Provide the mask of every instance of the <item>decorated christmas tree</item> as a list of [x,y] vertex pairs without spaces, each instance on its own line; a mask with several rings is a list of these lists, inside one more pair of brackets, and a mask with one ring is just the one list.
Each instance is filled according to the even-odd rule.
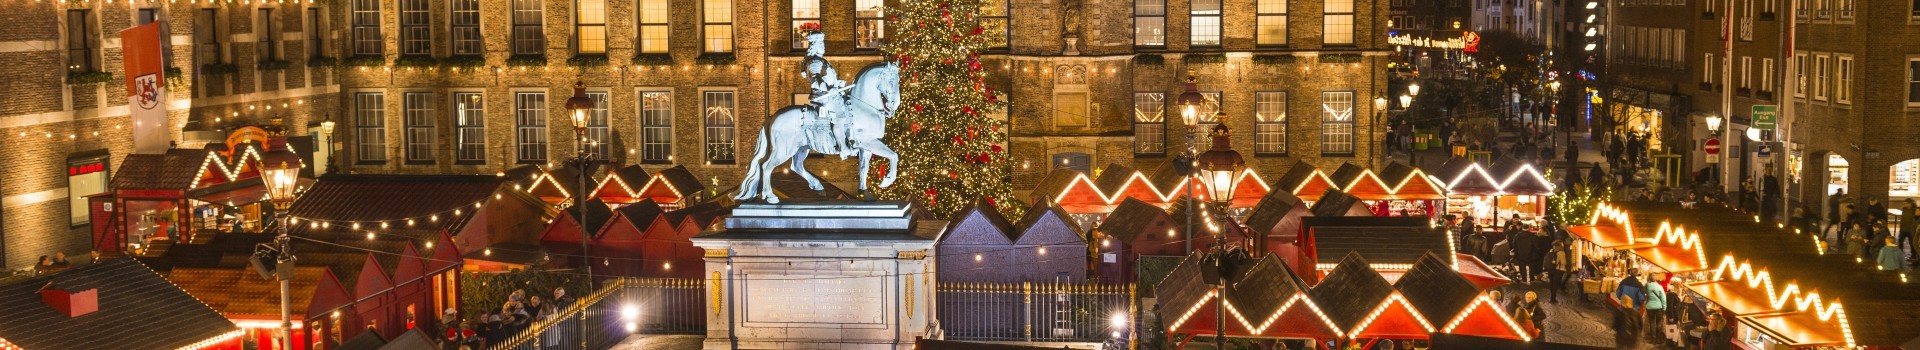
[[[1003,36],[984,34],[986,30],[976,13],[981,5],[980,0],[958,0],[946,1],[908,0],[901,6],[890,8],[895,16],[889,19],[897,34],[885,48],[902,66],[902,108],[887,125],[887,143],[900,153],[903,167],[899,181],[879,193],[885,198],[912,198],[941,218],[949,217],[978,201],[991,204],[1010,217],[1017,217],[1024,208],[1012,199],[1007,151],[1006,124],[987,115],[1004,107],[985,82],[985,70],[977,52],[1001,41]],[[872,171],[885,172],[883,166]]]

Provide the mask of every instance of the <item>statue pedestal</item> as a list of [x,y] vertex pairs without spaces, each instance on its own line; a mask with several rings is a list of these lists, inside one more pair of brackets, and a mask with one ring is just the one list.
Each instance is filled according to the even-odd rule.
[[941,338],[933,310],[933,246],[944,232],[947,222],[915,220],[908,202],[814,201],[796,200],[781,204],[748,203],[736,208],[722,229],[702,233],[691,240],[706,253],[703,277],[709,286],[707,349],[911,349],[915,338]]

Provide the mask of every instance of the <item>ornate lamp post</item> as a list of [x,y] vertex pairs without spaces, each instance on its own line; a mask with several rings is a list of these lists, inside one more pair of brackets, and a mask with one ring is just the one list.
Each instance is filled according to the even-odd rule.
[[[1197,80],[1193,71],[1189,69],[1185,84],[1185,91],[1178,96],[1177,102],[1181,107],[1181,119],[1187,135],[1187,151],[1173,160],[1176,171],[1191,177],[1194,166],[1194,158],[1197,154],[1195,140],[1197,136],[1198,108],[1206,103],[1205,97],[1197,90]],[[1189,215],[1186,226],[1188,234],[1184,238],[1186,251],[1191,252],[1193,248],[1191,238],[1192,233],[1196,230],[1195,224],[1198,203],[1192,192],[1193,184],[1188,182],[1183,189],[1188,199]]]
[[[586,132],[589,122],[588,112],[595,107],[594,101],[586,96],[584,82],[577,81],[574,87],[574,93],[566,102],[565,107],[569,110],[571,125],[576,137],[577,151],[572,159],[567,160],[567,166],[573,167],[579,170],[579,191],[587,191],[594,166],[592,151]],[[587,230],[587,199],[588,193],[574,193],[575,218],[580,227],[581,256],[583,272],[586,276],[588,289],[580,292],[591,295],[594,281],[591,266],[591,256],[588,240],[591,235]],[[587,347],[587,313],[583,310],[579,315],[580,342],[583,349]]]
[[1208,184],[1210,191],[1209,195],[1216,205],[1223,208],[1231,201],[1233,194],[1234,177],[1246,168],[1246,164],[1242,155],[1232,149],[1230,140],[1231,130],[1227,125],[1217,125],[1211,129],[1212,148],[1198,156],[1199,165],[1204,173],[1204,179]]
[[[282,322],[279,334],[283,348],[292,348],[292,337],[290,286],[295,260],[291,249],[288,228],[291,224],[288,210],[298,196],[298,179],[303,163],[300,157],[287,149],[286,140],[283,136],[271,139],[269,146],[275,149],[265,154],[260,160],[261,178],[269,199],[275,210],[274,215],[279,223],[278,234],[271,246],[262,245],[254,257],[254,268],[264,275],[270,270],[273,278],[278,280],[280,289]],[[270,269],[263,265],[270,256],[274,264]]]

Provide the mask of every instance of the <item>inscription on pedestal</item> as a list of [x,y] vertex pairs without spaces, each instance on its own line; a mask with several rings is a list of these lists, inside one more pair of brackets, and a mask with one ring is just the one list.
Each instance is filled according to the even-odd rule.
[[850,325],[871,325],[875,328],[884,328],[886,324],[884,298],[887,294],[886,278],[882,277],[856,277],[825,275],[755,275],[750,277],[746,287],[747,296],[746,323],[778,323],[801,327],[842,327]]

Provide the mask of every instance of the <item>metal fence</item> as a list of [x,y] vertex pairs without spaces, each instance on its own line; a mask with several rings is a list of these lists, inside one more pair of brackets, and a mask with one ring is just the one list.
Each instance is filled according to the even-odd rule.
[[[536,322],[526,330],[486,348],[492,350],[547,349],[608,349],[632,334],[701,334],[705,332],[705,299],[701,298],[705,290],[698,279],[619,278],[604,280],[601,288],[550,318]],[[585,323],[582,323],[581,313],[585,313]],[[581,331],[583,325],[589,328]]]
[[1069,342],[1097,342],[1117,337],[1115,333],[1131,329],[1130,320],[1134,290],[1126,285],[1026,283],[943,283],[938,286],[938,319],[948,339],[965,340]]
[[708,311],[707,287],[698,279],[644,278],[628,279],[622,294],[612,298],[619,313],[617,328],[622,332],[641,334],[705,334]]

